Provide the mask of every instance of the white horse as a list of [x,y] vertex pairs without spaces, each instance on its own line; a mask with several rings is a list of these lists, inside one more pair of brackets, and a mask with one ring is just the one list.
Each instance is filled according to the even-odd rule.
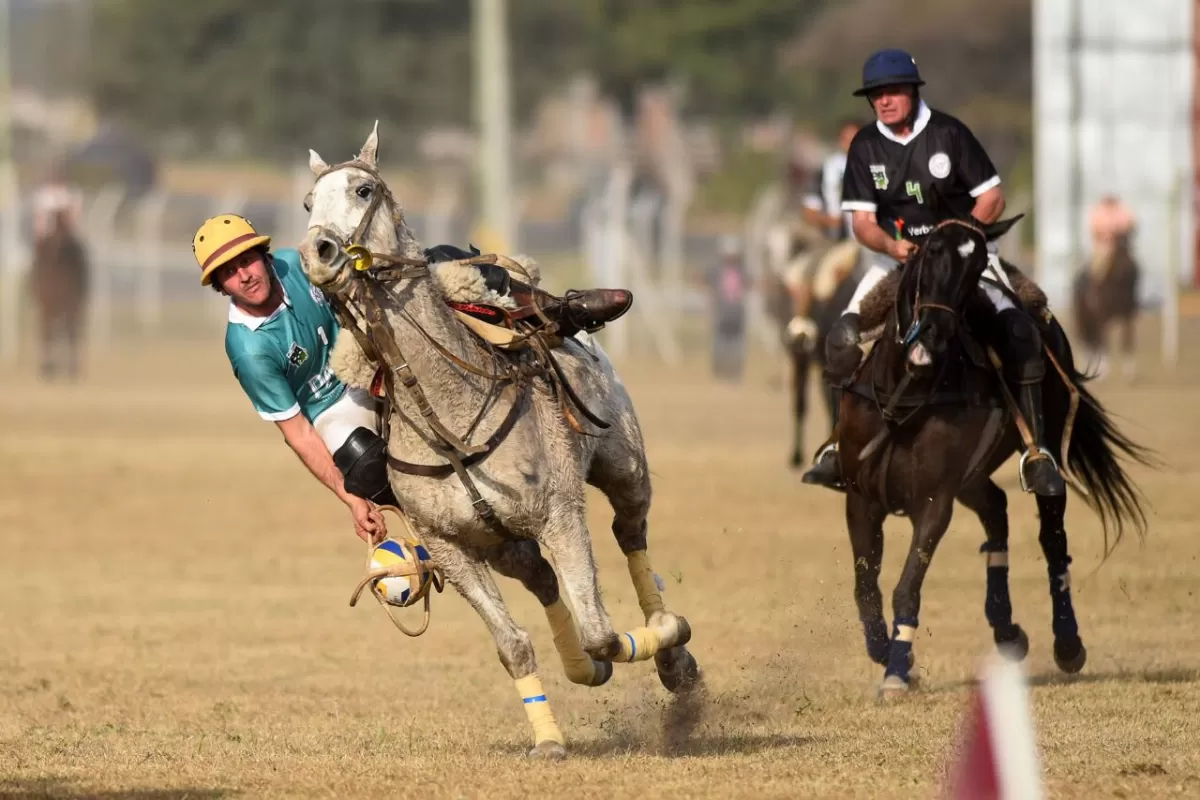
[[[611,677],[613,661],[639,661],[653,657],[663,685],[675,693],[699,685],[699,670],[684,646],[691,635],[686,620],[665,610],[661,585],[647,557],[647,521],[652,491],[642,436],[630,398],[606,355],[586,334],[566,339],[554,353],[566,382],[608,427],[578,423],[589,430],[579,433],[564,415],[561,394],[535,363],[544,356],[531,347],[513,354],[500,354],[461,325],[445,301],[446,287],[468,284],[476,268],[456,263],[438,266],[436,276],[421,264],[422,251],[377,169],[378,125],[354,160],[329,166],[313,151],[309,162],[317,178],[306,203],[310,213],[308,234],[300,249],[308,278],[351,315],[390,373],[389,477],[396,496],[446,578],[482,618],[495,639],[501,662],[515,681],[535,735],[530,757],[564,757],[564,741],[542,689],[530,636],[513,620],[487,568],[521,581],[543,604],[568,678],[578,684],[599,686]],[[604,491],[614,510],[613,532],[623,552],[647,624],[618,636],[602,604],[585,512],[585,481]],[[335,345],[333,369],[348,385],[367,386],[380,365],[369,358],[351,331],[342,330]],[[361,245],[380,261],[403,265],[383,275],[355,270],[353,245]],[[371,306],[382,312],[373,325],[364,322]],[[395,348],[379,342],[379,331],[387,329]],[[536,373],[533,377],[517,378],[519,368]],[[575,618],[559,595],[560,584]]]

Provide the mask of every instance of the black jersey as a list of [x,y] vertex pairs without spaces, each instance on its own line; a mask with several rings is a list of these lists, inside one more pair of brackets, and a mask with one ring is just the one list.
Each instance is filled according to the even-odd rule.
[[971,131],[958,119],[928,107],[921,101],[911,136],[901,141],[883,124],[869,125],[861,129],[850,146],[842,188],[842,208],[846,211],[875,211],[878,224],[891,235],[902,229],[904,239],[921,239],[943,220],[928,207],[929,191],[935,186],[947,205],[964,213],[969,212],[978,196],[1001,183],[1000,177],[986,152]]

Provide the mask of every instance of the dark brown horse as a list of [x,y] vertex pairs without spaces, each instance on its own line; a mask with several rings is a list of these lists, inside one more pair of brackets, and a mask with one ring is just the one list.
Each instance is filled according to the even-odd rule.
[[1132,254],[1130,235],[1119,236],[1112,251],[1103,262],[1083,269],[1075,280],[1073,295],[1073,309],[1077,332],[1084,347],[1086,360],[1099,358],[1099,372],[1104,373],[1107,363],[1109,326],[1116,323],[1121,325],[1121,348],[1124,358],[1123,370],[1127,378],[1132,379],[1134,372],[1134,328],[1138,306],[1138,286],[1140,270]]
[[42,377],[49,379],[61,374],[73,379],[78,378],[81,346],[89,284],[89,267],[85,247],[69,225],[67,212],[61,211],[54,215],[49,232],[35,243],[30,279],[39,321],[40,365]]
[[[909,687],[913,639],[918,623],[921,587],[939,541],[947,529],[956,499],[977,514],[986,533],[987,577],[985,613],[997,645],[1012,658],[1023,658],[1030,646],[1025,632],[1014,622],[1008,587],[1008,522],[1005,492],[989,477],[1022,445],[1003,386],[979,341],[993,340],[988,327],[997,317],[977,286],[988,262],[986,243],[1002,235],[1017,219],[985,227],[957,218],[939,225],[903,270],[883,333],[841,399],[840,448],[847,493],[847,518],[855,566],[855,596],[870,659],[886,667],[883,691],[903,691]],[[1119,432],[1076,370],[1069,344],[1058,322],[1047,315],[1038,321],[1042,339],[1053,356],[1043,383],[1046,437],[1055,458],[1086,492],[1085,500],[1104,521],[1106,555],[1110,525],[1115,525],[1115,542],[1129,522],[1141,533],[1146,525],[1138,492],[1118,460],[1121,454],[1148,464],[1153,456]],[[1040,541],[1048,566],[1056,664],[1066,672],[1077,672],[1087,659],[1071,601],[1067,537],[1064,525],[1066,495],[1038,498]],[[883,522],[890,513],[910,517],[913,533],[908,555],[893,595],[894,625],[889,636],[878,582],[883,548]],[[1079,392],[1068,443],[1063,440],[1072,415],[1069,383]]]

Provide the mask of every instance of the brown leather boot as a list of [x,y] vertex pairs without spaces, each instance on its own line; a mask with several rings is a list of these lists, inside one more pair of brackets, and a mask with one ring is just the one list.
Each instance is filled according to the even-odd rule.
[[535,297],[543,313],[559,326],[558,334],[564,337],[573,336],[581,330],[592,334],[625,314],[632,305],[632,293],[622,289],[569,290],[563,297],[557,297],[541,290],[528,287],[515,279],[512,283],[512,296],[520,306],[530,305]]

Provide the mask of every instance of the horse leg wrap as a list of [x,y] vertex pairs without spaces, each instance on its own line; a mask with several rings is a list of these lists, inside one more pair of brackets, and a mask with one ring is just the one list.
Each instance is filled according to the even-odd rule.
[[910,679],[910,671],[913,663],[912,646],[918,624],[917,618],[897,617],[894,624],[892,641],[885,675],[899,677],[907,683]]
[[1078,640],[1078,626],[1070,593],[1070,574],[1068,566],[1071,560],[1068,556],[1064,565],[1051,565],[1048,570],[1052,608],[1052,628],[1056,639],[1068,642]]
[[985,610],[985,615],[994,632],[994,637],[997,642],[1009,641],[1017,635],[1012,620],[1012,609],[1009,586],[1009,572],[1008,551],[985,550],[987,567]]
[[548,741],[552,741],[565,746],[565,739],[555,720],[539,677],[534,673],[515,681],[516,687],[522,699],[527,716],[533,729],[535,745]]
[[640,627],[619,635],[620,647],[620,652],[614,660],[622,662],[636,662],[650,659],[659,651],[662,641],[658,630],[648,627]]
[[627,566],[645,619],[648,623],[654,614],[666,611],[658,578],[651,567],[646,550],[637,550],[627,554]]
[[572,683],[588,686],[595,685],[596,680],[601,674],[592,658],[583,650],[577,628],[570,611],[561,598],[544,608],[553,636],[554,643],[562,662],[565,674]]

